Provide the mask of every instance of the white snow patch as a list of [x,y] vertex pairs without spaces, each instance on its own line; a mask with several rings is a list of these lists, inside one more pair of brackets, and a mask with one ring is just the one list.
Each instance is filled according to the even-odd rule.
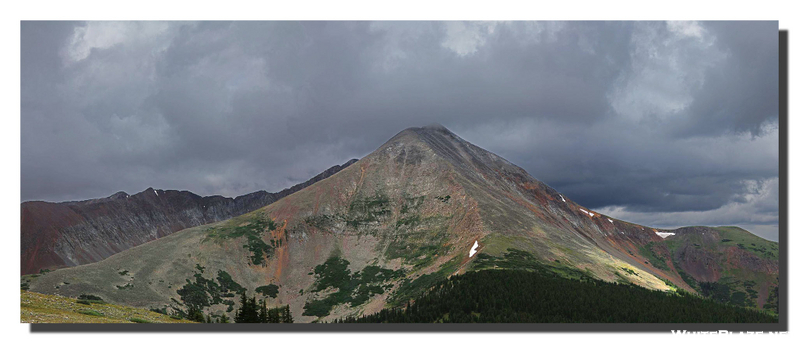
[[663,238],[665,238],[672,235],[675,235],[676,233],[659,232],[655,232],[657,235]]
[[478,241],[475,241],[475,242],[471,249],[469,253],[469,257],[472,257],[476,252],[477,247],[478,249]]
[[582,209],[578,209],[581,211],[585,213],[591,217],[593,217],[595,214],[593,212],[589,212],[589,211]]
[[158,196],[157,190],[154,189],[155,195]]
[[566,202],[562,195],[559,195],[563,202]]
[[613,223],[613,220],[609,219],[607,220],[611,223]]

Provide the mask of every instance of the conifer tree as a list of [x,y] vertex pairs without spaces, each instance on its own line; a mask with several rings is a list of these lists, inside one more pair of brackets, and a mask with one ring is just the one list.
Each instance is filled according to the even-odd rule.
[[241,296],[239,309],[236,313],[234,319],[235,323],[240,323],[244,322],[244,311],[247,306],[248,300],[246,296],[246,290]]
[[190,306],[187,312],[187,319],[191,321],[202,323],[205,322],[205,318],[202,312],[198,307],[194,306]]
[[276,308],[269,309],[269,315],[271,324],[272,323],[280,323],[282,319],[281,318],[279,308],[275,307]]
[[255,323],[260,322],[259,311],[258,313],[259,308],[256,301],[254,297],[252,298],[247,298],[246,292],[242,294],[241,301],[241,305],[236,315],[235,320],[236,323]]
[[251,323],[256,323],[260,322],[260,318],[258,312],[258,306],[255,297],[254,297],[250,299],[248,312],[246,314],[246,322]]
[[269,321],[268,311],[267,309],[265,300],[261,300],[260,310],[259,315],[259,322],[264,323],[270,322]]
[[283,322],[286,323],[293,323],[293,318],[291,314],[290,307],[289,305],[286,305],[283,315]]

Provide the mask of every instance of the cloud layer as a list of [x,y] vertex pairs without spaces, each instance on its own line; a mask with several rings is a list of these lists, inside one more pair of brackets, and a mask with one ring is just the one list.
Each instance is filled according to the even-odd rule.
[[275,191],[304,180],[330,166],[364,156],[405,127],[441,123],[468,140],[510,160],[579,203],[623,219],[663,227],[699,224],[736,224],[776,241],[777,237],[777,53],[777,22],[197,22],[22,22],[22,199],[55,201],[101,197],[120,190],[134,193],[149,186],[231,196],[262,189]]

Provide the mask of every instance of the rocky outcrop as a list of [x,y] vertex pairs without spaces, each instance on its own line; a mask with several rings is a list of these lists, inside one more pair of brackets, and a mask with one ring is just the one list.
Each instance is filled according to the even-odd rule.
[[692,245],[685,245],[678,250],[676,256],[679,266],[693,278],[699,282],[716,282],[721,276],[722,267],[716,261],[716,255],[708,251]]
[[342,165],[336,165],[307,181],[276,193],[259,191],[233,198],[218,196],[203,197],[187,191],[147,189],[134,195],[120,192],[105,198],[82,201],[55,203],[38,201],[24,202],[21,206],[21,274],[35,273],[43,269],[50,269],[96,262],[114,254],[187,228],[224,220],[256,210],[328,177],[358,161],[354,159]]

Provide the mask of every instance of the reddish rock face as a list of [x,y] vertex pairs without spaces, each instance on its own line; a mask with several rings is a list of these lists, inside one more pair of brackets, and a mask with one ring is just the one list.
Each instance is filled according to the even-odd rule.
[[353,159],[343,165],[336,165],[307,181],[277,193],[260,191],[233,198],[218,196],[202,197],[186,191],[148,189],[135,195],[120,192],[105,198],[74,202],[53,203],[38,201],[21,203],[21,275],[36,273],[43,269],[52,269],[96,262],[122,251],[187,228],[220,221],[258,209],[330,176],[358,160]]
[[677,254],[677,258],[681,267],[691,276],[699,282],[716,282],[721,276],[721,268],[715,261],[716,257],[714,255],[707,251],[699,249],[693,246],[684,246]]
[[[764,307],[772,288],[778,285],[779,267],[777,256],[777,243],[765,240],[736,227],[709,227],[695,226],[676,229],[676,234],[664,240],[670,248],[671,256],[661,253],[680,274],[683,282],[689,283],[696,291],[722,302],[730,302],[732,295],[739,294],[737,306]],[[725,295],[721,290],[729,290]]]
[[730,266],[734,268],[766,273],[771,274],[778,274],[779,270],[778,261],[773,260],[763,259],[749,252],[737,247],[730,247],[725,250],[725,255],[728,259]]

